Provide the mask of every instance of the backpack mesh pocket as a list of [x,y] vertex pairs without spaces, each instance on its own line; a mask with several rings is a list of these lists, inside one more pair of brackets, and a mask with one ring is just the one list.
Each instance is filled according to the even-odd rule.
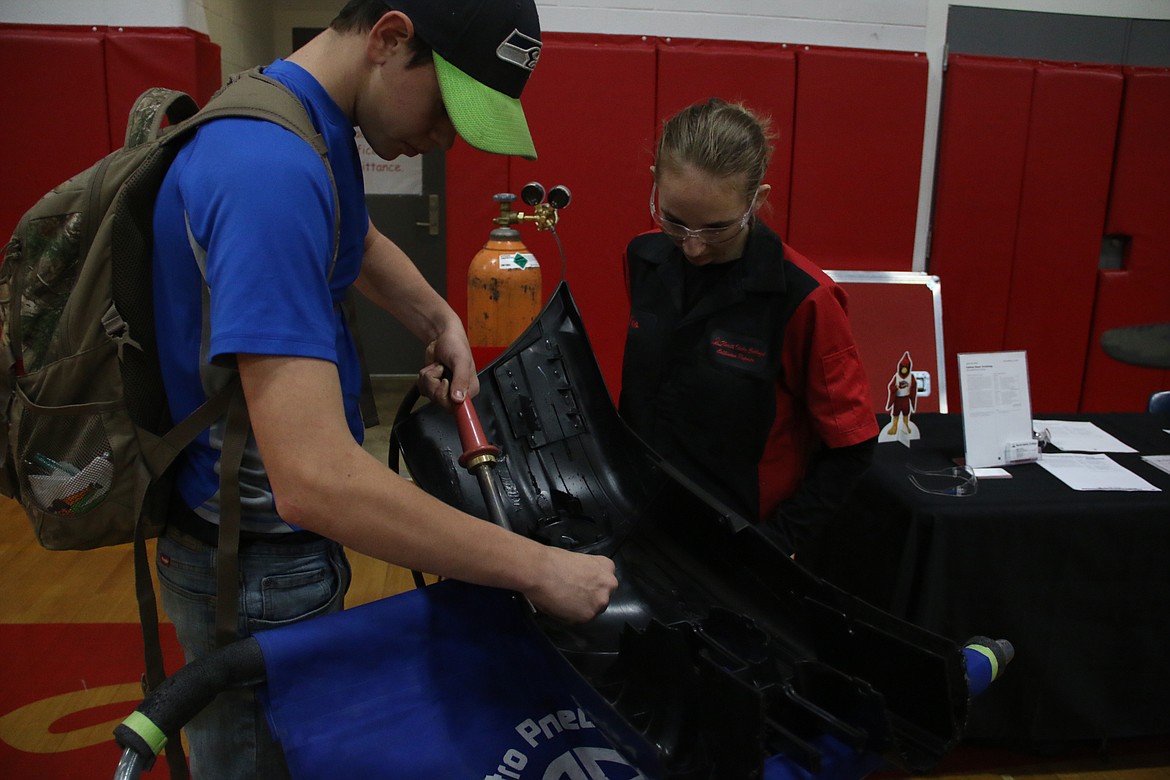
[[18,378],[13,401],[12,421],[20,447],[12,452],[21,501],[29,516],[37,540],[47,549],[88,549],[131,541],[149,479],[135,429],[121,401],[85,397],[101,385],[93,360],[101,361],[102,353],[115,349],[111,346],[58,361],[33,374]]
[[19,455],[17,467],[25,500],[40,510],[64,518],[81,516],[99,506],[108,497],[114,478],[112,449],[100,414],[72,415],[41,415],[26,411],[21,420],[21,439],[30,443]]

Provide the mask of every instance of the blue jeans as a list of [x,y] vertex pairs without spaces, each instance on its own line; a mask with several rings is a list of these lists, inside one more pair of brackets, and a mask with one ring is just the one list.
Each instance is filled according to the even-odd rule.
[[[345,594],[350,583],[350,567],[340,544],[323,539],[300,544],[251,543],[240,546],[241,605],[238,633],[242,637],[342,609]],[[243,780],[288,778],[288,772],[279,746],[272,740],[263,711],[251,687],[221,692],[208,707],[184,726],[189,745],[192,776],[198,780]],[[156,558],[163,608],[175,627],[188,664],[214,649],[215,621],[215,548],[177,530],[169,528],[158,542]]]

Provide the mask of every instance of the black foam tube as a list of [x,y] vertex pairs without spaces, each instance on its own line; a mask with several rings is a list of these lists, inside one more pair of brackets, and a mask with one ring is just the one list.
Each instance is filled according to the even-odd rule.
[[[219,692],[233,688],[258,684],[265,679],[264,659],[256,638],[248,637],[225,646],[198,660],[181,668],[146,697],[136,709],[166,735],[177,735],[181,727],[206,707]],[[145,739],[123,722],[114,731],[115,738],[122,747],[132,749],[140,754],[154,756]]]

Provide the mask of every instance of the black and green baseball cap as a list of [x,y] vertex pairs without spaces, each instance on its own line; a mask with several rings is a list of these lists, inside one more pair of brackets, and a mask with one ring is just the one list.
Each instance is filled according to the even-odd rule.
[[445,107],[458,134],[473,147],[493,153],[536,158],[536,152],[519,97],[539,59],[542,43],[538,16],[534,0],[386,0],[387,7],[402,12],[410,18],[417,34],[433,51],[436,71]]

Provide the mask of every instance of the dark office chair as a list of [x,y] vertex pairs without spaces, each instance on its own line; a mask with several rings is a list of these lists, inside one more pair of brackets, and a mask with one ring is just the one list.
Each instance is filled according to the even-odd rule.
[[[1160,369],[1170,369],[1170,322],[1114,328],[1106,331],[1101,336],[1101,346],[1106,354],[1118,361],[1136,366]],[[1148,412],[1170,416],[1170,390],[1154,392],[1148,400]]]
[[1156,392],[1151,395],[1148,402],[1148,412],[1152,413],[1170,415],[1170,390]]
[[1119,361],[1136,366],[1165,369],[1170,368],[1170,322],[1114,328],[1106,331],[1101,336],[1101,345],[1106,354]]

